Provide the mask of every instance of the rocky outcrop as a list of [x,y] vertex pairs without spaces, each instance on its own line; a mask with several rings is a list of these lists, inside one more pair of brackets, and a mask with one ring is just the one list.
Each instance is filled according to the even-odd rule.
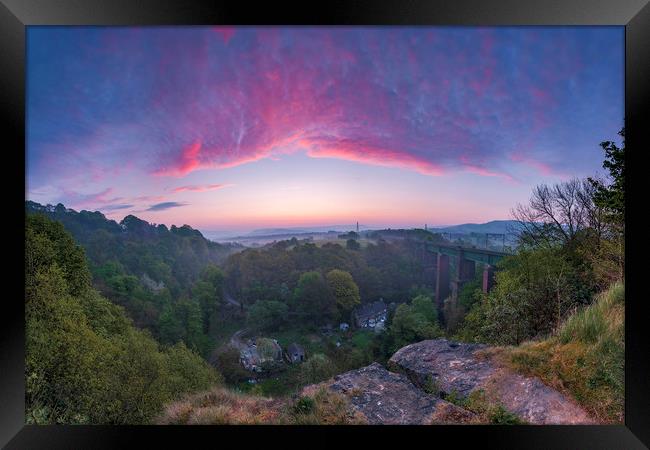
[[467,418],[471,418],[472,413],[443,400],[436,396],[428,394],[417,387],[404,375],[388,371],[378,363],[374,363],[369,366],[339,375],[320,385],[306,387],[302,394],[308,395],[320,386],[325,386],[335,392],[341,393],[349,399],[351,406],[365,418],[369,424],[429,424],[437,418],[442,421],[450,415]]
[[378,363],[339,375],[323,383],[306,387],[302,395],[310,395],[323,386],[347,397],[352,407],[370,424],[433,424],[488,423],[491,419],[484,413],[476,413],[445,400],[448,395],[461,400],[474,392],[481,393],[478,397],[494,406],[499,405],[529,424],[594,424],[584,410],[563,394],[545,385],[537,378],[523,376],[499,365],[483,351],[490,348],[484,345],[459,343],[441,339],[424,341],[404,347],[396,352],[388,361],[388,370]]
[[397,351],[390,359],[388,365],[389,369],[405,374],[418,387],[431,391],[432,387],[443,397],[452,393],[461,398],[466,397],[473,391],[483,390],[489,399],[500,404],[526,422],[533,424],[587,424],[592,422],[585,411],[561,393],[543,384],[539,379],[520,375],[497,365],[489,359],[476,352],[488,347],[483,345],[458,343],[439,339],[424,341],[409,345]]
[[479,344],[469,344],[450,342],[443,339],[424,341],[401,348],[390,359],[387,366],[391,369],[406,374],[416,385],[430,389],[433,385],[443,396],[450,393],[455,392],[461,397],[465,397],[488,379],[495,369],[486,361],[476,358],[475,352],[487,347]]

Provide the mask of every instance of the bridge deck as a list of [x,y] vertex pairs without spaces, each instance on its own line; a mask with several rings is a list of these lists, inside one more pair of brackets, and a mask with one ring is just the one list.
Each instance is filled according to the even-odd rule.
[[496,251],[471,247],[465,247],[456,245],[442,244],[428,244],[426,249],[432,252],[444,254],[449,256],[458,257],[462,254],[463,258],[466,259],[491,265],[495,264],[506,256],[510,255],[510,253]]

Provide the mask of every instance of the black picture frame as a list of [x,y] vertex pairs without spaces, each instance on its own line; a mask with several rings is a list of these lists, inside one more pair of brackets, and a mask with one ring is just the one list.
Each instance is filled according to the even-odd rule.
[[[259,440],[267,445],[274,440],[280,445],[322,443],[341,446],[341,441],[360,434],[365,445],[393,440],[397,443],[415,443],[418,438],[437,446],[447,439],[454,446],[472,441],[477,445],[498,448],[637,449],[650,447],[650,406],[648,384],[650,347],[644,311],[645,294],[641,287],[643,245],[642,216],[645,197],[640,190],[643,178],[643,151],[649,149],[647,116],[650,87],[650,6],[647,0],[458,0],[448,1],[414,0],[327,1],[316,4],[308,2],[279,4],[275,2],[150,0],[0,0],[0,96],[0,112],[9,132],[5,136],[5,155],[19,155],[18,149],[25,147],[25,27],[31,25],[190,25],[224,24],[241,25],[327,25],[340,24],[379,25],[625,25],[626,46],[625,105],[627,161],[627,203],[626,288],[625,425],[595,426],[542,426],[328,427],[296,427],[280,430],[276,427],[38,426],[24,424],[24,308],[19,299],[20,287],[15,295],[3,295],[0,364],[0,444],[12,449],[32,448],[105,448],[126,447],[136,441],[145,442],[149,448],[159,444],[186,446],[200,438],[221,446],[230,438]],[[19,211],[24,208],[24,195],[12,198],[12,209],[4,214],[21,218],[11,233],[16,233],[24,218]],[[18,285],[23,269],[14,258],[5,280]],[[16,242],[16,258],[25,257],[19,238],[5,234],[5,239]],[[17,165],[25,170],[25,158],[15,157]]]

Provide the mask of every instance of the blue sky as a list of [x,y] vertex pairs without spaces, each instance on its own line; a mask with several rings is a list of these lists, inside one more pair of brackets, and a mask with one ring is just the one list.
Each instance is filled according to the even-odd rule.
[[616,139],[624,115],[624,29],[620,27],[167,27],[135,28],[91,27],[28,27],[27,198],[44,203],[62,203],[72,208],[99,210],[118,220],[130,213],[156,223],[190,224],[201,229],[246,229],[362,222],[370,226],[423,226],[506,219],[515,203],[526,201],[534,185],[600,173],[603,155],[598,142]]

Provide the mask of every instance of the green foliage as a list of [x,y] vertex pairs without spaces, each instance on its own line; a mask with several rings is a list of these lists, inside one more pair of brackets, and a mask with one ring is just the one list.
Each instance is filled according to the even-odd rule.
[[467,341],[484,342],[503,345],[518,344],[524,340],[547,335],[554,330],[575,306],[589,302],[592,287],[585,284],[574,264],[561,249],[544,249],[522,250],[517,254],[504,259],[499,263],[500,271],[495,274],[495,286],[483,302],[476,302],[466,317],[458,337]]
[[146,423],[162,408],[162,404],[189,390],[206,388],[219,382],[219,375],[201,359],[183,346],[170,349],[161,349],[148,333],[136,330],[125,316],[123,310],[100,296],[89,284],[88,270],[85,266],[79,267],[83,254],[59,224],[37,216],[28,216],[26,222],[26,320],[26,422],[31,423]]
[[361,245],[354,239],[348,239],[346,242],[346,248],[349,250],[357,251],[361,249]]
[[489,414],[489,419],[492,424],[503,425],[516,425],[525,424],[526,422],[522,420],[514,414],[508,411],[501,405],[498,405],[492,409]]
[[466,398],[462,398],[454,391],[445,397],[446,400],[470,411],[477,415],[478,422],[483,423],[488,423],[502,425],[515,425],[526,424],[526,422],[505,408],[502,404],[488,400],[483,389],[479,389],[470,393]]
[[389,328],[389,332],[393,340],[393,351],[408,344],[422,340],[440,337],[444,334],[437,323],[437,313],[431,297],[419,296],[412,300],[411,304],[400,304],[396,309]]
[[439,383],[434,378],[432,375],[428,374],[425,379],[421,386],[424,391],[429,394],[437,396],[441,394],[439,393],[441,392]]
[[336,367],[326,355],[318,353],[313,355],[300,365],[300,378],[303,384],[310,384],[319,382],[327,379],[334,375],[337,372]]
[[482,280],[476,278],[468,282],[463,285],[458,294],[458,304],[466,310],[470,310],[473,305],[478,302],[482,299]]
[[308,414],[313,412],[315,408],[315,402],[313,398],[304,396],[298,399],[293,407],[294,414]]
[[[71,239],[66,230],[74,236],[74,240],[83,246],[87,255],[95,287],[111,300],[124,308],[137,327],[149,329],[155,337],[171,344],[184,340],[187,345],[205,354],[210,351],[209,337],[219,320],[224,280],[224,275],[216,265],[237,248],[209,242],[197,231],[186,225],[179,228],[174,226],[169,230],[163,225],[150,224],[133,216],[127,216],[120,224],[108,219],[98,212],[81,211],[77,212],[60,205],[51,210],[33,202],[25,202],[28,217],[41,217],[33,220],[32,228],[36,229],[40,220],[56,219],[59,226],[48,229],[55,241],[64,244],[66,239]],[[58,259],[60,267],[70,267],[67,281],[73,291],[88,282],[90,278],[83,251],[69,254],[55,249],[52,254],[43,257]],[[187,315],[195,314],[194,307],[187,304],[187,298],[200,306],[200,331],[197,335],[193,316],[189,321]],[[26,252],[26,265],[33,264],[29,247]]]
[[[623,144],[620,148],[613,142],[609,141],[605,141],[600,144],[605,153],[605,159],[602,167],[608,170],[611,182],[609,185],[605,185],[601,180],[588,179],[596,188],[596,192],[594,200],[596,204],[604,208],[608,216],[608,221],[619,225],[624,223],[625,211],[625,144],[623,139]],[[623,127],[618,133],[624,140],[625,134],[625,130]]]
[[240,353],[238,349],[230,345],[224,345],[214,351],[210,358],[210,361],[222,375],[227,383],[234,385],[249,377],[249,372],[243,368],[240,362]]
[[294,292],[295,309],[302,318],[312,323],[318,324],[331,323],[337,315],[336,300],[327,282],[320,272],[311,271],[302,274],[299,279],[298,284]]
[[247,322],[250,327],[256,330],[263,331],[276,330],[282,327],[287,321],[288,307],[285,303],[277,301],[258,301],[249,308]]
[[[350,405],[349,400],[344,396],[324,388],[321,388],[309,397],[313,400],[313,407],[310,412],[294,413],[290,419],[289,423],[300,425],[341,425],[366,424],[367,420],[359,414],[354,412]],[[299,398],[298,402],[302,401]]]
[[445,299],[443,305],[443,313],[445,324],[445,331],[449,334],[454,334],[458,332],[463,323],[468,313],[472,308],[474,304],[484,301],[485,295],[482,290],[481,282],[482,270],[481,274],[476,276],[473,280],[465,283],[460,290],[458,294],[458,300],[454,303],[451,298]]
[[35,279],[36,271],[42,267],[46,267],[56,264],[60,268],[67,287],[67,292],[71,295],[78,295],[89,288],[90,273],[87,267],[84,250],[75,244],[72,238],[60,223],[54,223],[41,214],[26,216],[25,267],[27,282],[26,289],[32,288],[30,281]]
[[349,272],[336,269],[332,269],[326,276],[329,287],[335,297],[337,306],[341,312],[341,317],[347,317],[354,307],[360,304],[360,298],[359,289]]
[[569,316],[557,332],[546,340],[535,342],[528,342],[507,351],[508,362],[517,370],[524,374],[538,376],[546,383],[571,395],[595,417],[606,423],[621,423],[623,419],[624,391],[624,284],[616,283],[600,294],[592,305],[577,310],[573,315]]
[[560,341],[564,344],[574,341],[578,341],[587,344],[593,344],[605,337],[610,333],[614,333],[613,338],[618,339],[623,337],[614,335],[621,332],[622,330],[612,329],[612,317],[611,312],[618,308],[622,308],[624,304],[625,291],[623,283],[615,283],[603,294],[601,294],[597,302],[587,308],[584,308],[577,313],[570,316],[560,329],[558,334]]
[[224,263],[224,268],[226,288],[238,299],[249,305],[261,300],[289,301],[282,293],[283,285],[290,292],[294,291],[302,274],[306,272],[315,271],[325,274],[334,269],[345,271],[351,274],[359,289],[360,298],[364,301],[373,301],[382,298],[388,301],[401,301],[405,298],[409,298],[409,291],[412,286],[431,285],[431,277],[425,274],[421,242],[410,240],[391,242],[382,241],[357,249],[349,249],[341,245],[328,243],[318,246],[312,243],[299,242],[296,240],[279,242],[260,249],[249,249],[230,255]]

